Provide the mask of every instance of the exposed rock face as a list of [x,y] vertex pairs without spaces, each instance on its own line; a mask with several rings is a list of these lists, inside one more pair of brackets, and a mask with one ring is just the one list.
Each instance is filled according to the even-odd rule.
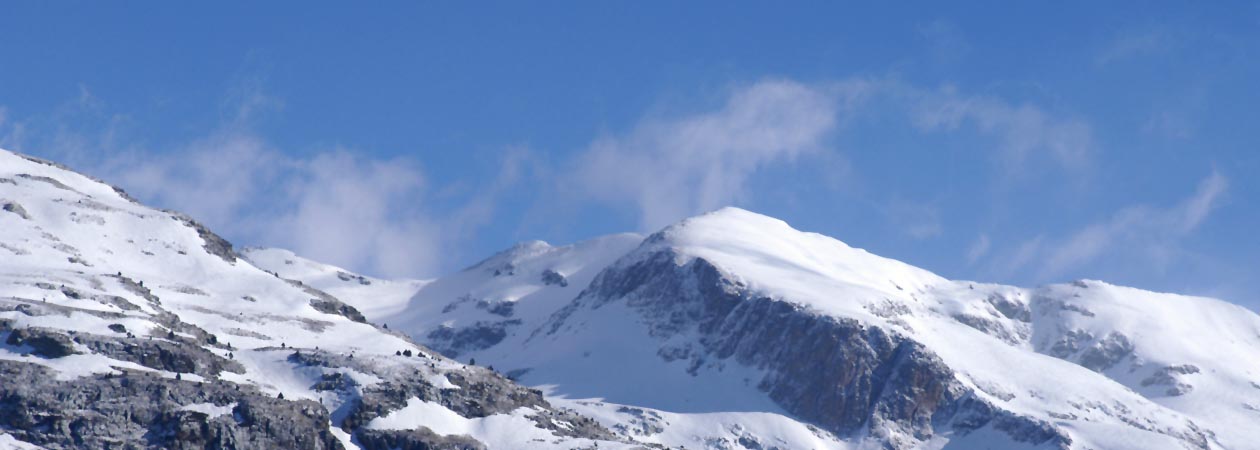
[[30,347],[30,354],[47,358],[58,358],[78,353],[74,348],[74,344],[71,338],[63,334],[48,330],[26,328],[12,331],[4,342],[9,345]]
[[[278,400],[259,393],[251,388],[225,383],[200,383],[167,379],[150,373],[127,371],[118,376],[99,375],[67,381],[58,381],[53,372],[39,365],[0,360],[0,415],[0,430],[21,440],[52,449],[160,448],[169,449],[274,449],[278,448],[341,449],[341,444],[328,432],[326,411],[316,402]],[[230,413],[213,418],[202,412],[180,410],[184,406],[203,403],[224,406],[233,405]]]
[[293,285],[302,289],[307,293],[315,297],[310,300],[310,305],[318,311],[329,314],[334,314],[343,316],[351,320],[362,323],[367,323],[367,321],[360,311],[329,294],[309,286],[299,281],[287,279],[285,281]]
[[1134,352],[1134,346],[1125,335],[1115,333],[1111,333],[1088,348],[1080,355],[1079,364],[1094,371],[1101,371],[1109,369]]
[[[360,386],[350,378],[339,376],[324,377],[314,388],[321,390],[341,391],[347,394],[358,393],[341,426],[347,429],[357,428],[377,418],[406,406],[409,400],[414,397],[424,401],[438,403],[465,417],[475,418],[500,413],[508,413],[522,407],[550,408],[540,391],[524,388],[489,370],[470,367],[468,371],[445,374],[447,380],[459,388],[441,389],[418,373],[400,373],[381,382],[365,387]],[[320,351],[305,350],[296,352],[289,357],[289,361],[302,366],[337,367],[351,368],[365,372],[374,371],[371,367],[347,357]]]
[[477,308],[502,317],[510,317],[514,315],[516,303],[512,301],[496,301],[492,302],[484,300],[481,300],[476,303]]
[[1167,386],[1165,394],[1169,396],[1176,396],[1183,395],[1189,392],[1193,389],[1192,385],[1181,380],[1179,376],[1196,374],[1201,371],[1197,366],[1187,364],[1183,365],[1168,366],[1157,369],[1154,374],[1142,380],[1141,385],[1144,387],[1155,385],[1156,386]]
[[[362,440],[390,446],[377,448],[476,448],[482,447],[447,447],[443,445],[466,445],[471,439],[434,440],[431,432],[393,432],[373,431],[363,427],[373,420],[405,407],[412,398],[439,404],[466,418],[478,418],[514,412],[522,408],[531,408],[540,412],[528,417],[541,428],[549,430],[558,436],[604,440],[619,440],[614,434],[593,420],[569,411],[553,408],[545,399],[541,391],[520,386],[494,371],[475,367],[463,371],[446,373],[444,377],[454,387],[440,388],[418,372],[394,373],[383,381],[366,387],[361,386],[349,377],[339,374],[325,376],[312,388],[321,391],[335,391],[354,399],[342,409],[344,416],[338,426],[352,432]],[[300,350],[290,355],[289,361],[297,365],[337,368],[349,368],[367,373],[381,373],[361,360],[321,351]]]
[[568,287],[568,280],[561,274],[551,269],[546,269],[541,275],[542,282],[546,285],[557,285],[563,287]]
[[[207,352],[190,340],[172,341],[97,336],[78,332],[74,338],[53,330],[32,329],[8,330],[7,322],[0,330],[8,335],[8,344],[31,348],[31,358],[60,358],[74,353],[77,344],[98,354],[168,372],[201,375],[207,382],[195,382],[159,373],[124,370],[122,375],[93,375],[62,381],[52,371],[38,364],[0,360],[0,430],[21,440],[50,448],[137,448],[336,449],[342,446],[329,432],[328,423],[336,417],[335,425],[357,437],[368,448],[484,449],[483,445],[470,437],[437,435],[428,430],[370,430],[362,425],[406,406],[412,398],[437,403],[467,418],[478,418],[530,408],[538,412],[528,418],[557,436],[615,441],[620,438],[591,419],[552,407],[538,390],[523,387],[490,370],[473,367],[444,375],[451,388],[438,388],[420,371],[386,369],[368,359],[308,349],[295,350],[287,360],[296,365],[352,370],[381,377],[380,382],[364,388],[342,372],[327,374],[311,388],[317,391],[335,391],[349,399],[334,418],[323,405],[307,400],[285,400],[260,393],[255,387],[221,381],[215,376],[224,371],[244,372],[237,363]],[[214,417],[185,407],[201,404],[229,407],[230,413]]]
[[[134,337],[122,324],[107,325],[110,335],[37,327],[15,328],[12,319],[0,319],[0,341],[28,354],[29,361],[0,361],[0,432],[49,448],[235,448],[239,449],[342,448],[329,432],[330,413],[324,405],[307,400],[284,400],[259,392],[255,386],[222,381],[221,373],[245,373],[240,363],[209,350],[214,348],[231,350],[214,336],[162,309],[156,297],[144,286],[122,275],[109,275],[150,303],[153,321],[166,329],[164,338]],[[425,429],[408,431],[369,430],[362,425],[404,407],[413,398],[438,403],[465,417],[474,418],[531,408],[539,412],[530,417],[539,427],[562,437],[619,440],[614,434],[592,420],[569,411],[552,408],[539,391],[525,388],[490,370],[474,367],[444,375],[453,388],[441,389],[430,382],[431,374],[384,365],[374,359],[300,348],[288,358],[297,367],[310,366],[372,374],[382,381],[366,388],[342,373],[325,374],[311,389],[337,392],[349,401],[336,409],[339,426],[371,448],[485,448],[470,437],[441,437]],[[121,369],[124,375],[93,375],[61,380],[37,361],[61,359],[74,354],[92,354],[137,364],[160,372],[145,372]],[[28,316],[87,314],[108,320],[125,319],[122,313],[77,308],[17,298],[0,298],[0,311],[15,311]],[[38,282],[40,289],[54,290],[77,300],[92,300],[98,296],[64,286]],[[180,409],[200,404],[229,408],[231,413],[213,417],[198,411]],[[427,349],[415,356],[419,360],[435,358]]]
[[9,201],[0,201],[0,210],[6,211],[15,214],[24,219],[28,219],[29,221],[29,216],[26,210],[19,204],[15,202]]
[[467,436],[440,436],[425,427],[415,430],[367,430],[356,434],[359,442],[364,450],[485,450],[486,448],[483,444]]
[[488,348],[504,340],[507,336],[509,328],[521,324],[521,320],[504,320],[506,321],[490,322],[481,321],[459,328],[441,327],[429,333],[427,337],[433,348],[452,358],[458,357],[466,352]]
[[338,278],[343,281],[356,281],[360,285],[368,286],[372,284],[372,282],[361,275],[351,274],[343,271],[336,274]]
[[173,218],[191,228],[195,230],[204,242],[204,248],[207,252],[220,258],[230,263],[235,263],[240,256],[234,249],[231,243],[214,233],[203,225],[190,217],[182,213],[170,212]]
[[56,179],[50,177],[26,174],[18,174],[17,177],[29,180],[47,183],[59,189],[73,192],[75,190]]
[[197,345],[189,345],[184,343],[150,339],[106,337],[79,333],[75,338],[94,353],[104,355],[114,359],[136,363],[153,369],[179,373],[191,373],[210,378],[216,377],[222,372],[244,373],[240,364],[217,355]]
[[339,301],[335,299],[319,298],[313,298],[310,302],[311,306],[317,310],[324,313],[341,315],[358,322],[366,322],[364,316],[355,308]]
[[[724,277],[716,267],[699,257],[679,266],[673,251],[660,251],[633,263],[604,271],[575,301],[556,314],[540,332],[556,333],[570,315],[582,308],[597,308],[610,302],[623,301],[643,317],[651,335],[665,341],[679,333],[699,333],[698,345],[662,346],[658,353],[665,359],[689,359],[692,372],[709,364],[729,360],[765,371],[757,386],[788,412],[842,436],[861,436],[864,432],[894,448],[912,448],[944,430],[963,433],[988,425],[1006,432],[1016,441],[1065,448],[1072,440],[1052,425],[999,410],[978,398],[958,382],[951,370],[920,344],[893,332],[852,320],[820,315],[791,303],[753,294],[748,289]],[[897,434],[912,436],[912,441],[897,442]]]

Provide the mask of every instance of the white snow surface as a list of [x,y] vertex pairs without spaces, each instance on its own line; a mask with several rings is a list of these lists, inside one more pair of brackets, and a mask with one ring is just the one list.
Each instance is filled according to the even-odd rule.
[[425,280],[386,280],[356,274],[339,267],[310,260],[299,256],[290,251],[276,248],[243,248],[241,255],[256,266],[275,272],[282,278],[299,280],[307,285],[328,293],[336,297],[354,297],[360,300],[354,306],[367,316],[374,317],[388,317],[396,314],[405,309],[411,297],[423,286],[429,282]]
[[7,434],[0,433],[0,450],[34,450],[43,449],[43,447],[20,441]]
[[236,407],[236,403],[225,405],[215,405],[211,403],[198,403],[196,404],[186,405],[180,408],[182,410],[199,412],[207,415],[211,419],[232,413],[233,409]]
[[[372,296],[343,290],[343,299],[372,312],[367,316],[436,346],[435,332],[503,322],[506,336],[487,348],[455,349],[460,359],[473,358],[543,389],[551,400],[593,417],[640,442],[692,448],[738,448],[741,437],[785,448],[856,448],[864,444],[859,437],[841,440],[793,418],[756,387],[763,370],[729,361],[712,361],[689,374],[686,360],[665,361],[657,351],[676,342],[664,342],[648,333],[644,316],[616,302],[590,309],[573,303],[599,272],[623,267],[663,251],[674,253],[678,266],[700,257],[717,267],[723,276],[759,295],[795,304],[817,315],[853,319],[921,342],[953,371],[959,381],[996,407],[1050,424],[1071,436],[1073,448],[1139,449],[1188,447],[1184,437],[1203,432],[1206,448],[1243,449],[1260,446],[1260,316],[1237,305],[1213,299],[1151,292],[1088,280],[1031,288],[948,280],[922,269],[872,254],[823,235],[799,231],[779,220],[736,208],[727,208],[677,223],[646,239],[638,235],[614,235],[559,247],[536,241],[520,244],[463,271],[423,284],[404,309],[371,309]],[[924,448],[1031,448],[987,426],[968,435],[941,434],[920,445]],[[554,335],[535,334],[566,306],[577,307]],[[557,272],[568,282],[565,286],[544,281],[545,271]]]

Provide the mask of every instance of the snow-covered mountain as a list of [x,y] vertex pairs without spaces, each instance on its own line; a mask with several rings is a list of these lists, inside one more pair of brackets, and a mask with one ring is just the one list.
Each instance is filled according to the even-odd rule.
[[[141,205],[120,190],[52,163],[0,150],[0,448],[187,448],[285,449],[546,448],[639,448],[588,418],[550,404],[539,390],[525,388],[486,368],[465,365],[441,356],[406,337],[365,321],[361,313],[322,289],[338,293],[337,276],[322,280],[324,266],[285,269],[283,254],[251,252],[259,261],[281,261],[270,273],[240,258],[231,245],[187,216]],[[421,284],[354,278],[361,295],[408,298]],[[301,275],[310,285],[289,278]]]
[[472,448],[911,449],[1254,449],[1260,440],[1260,315],[1214,299],[1154,293],[1092,281],[1032,288],[954,281],[748,211],[729,208],[685,220],[649,236],[622,233],[559,247],[536,241],[519,244],[458,273],[433,280],[379,280],[272,248],[236,251],[227,242],[186,216],[141,205],[116,188],[48,162],[0,150],[0,448]]
[[549,400],[597,418],[607,428],[639,442],[690,448],[871,448],[1260,449],[1260,316],[1238,306],[1213,299],[1155,293],[1093,281],[1029,288],[948,280],[924,270],[857,249],[829,237],[796,230],[781,221],[739,209],[729,208],[682,221],[650,236],[614,235],[557,248],[538,241],[520,244],[456,274],[425,283],[406,306],[344,289],[341,298],[364,309],[401,312],[367,316],[462,361],[475,360],[547,393]]

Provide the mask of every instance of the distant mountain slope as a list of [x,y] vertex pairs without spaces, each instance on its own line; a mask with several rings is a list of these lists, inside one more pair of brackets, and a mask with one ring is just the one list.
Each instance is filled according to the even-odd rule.
[[571,406],[640,441],[700,448],[903,448],[1260,449],[1260,445],[1260,316],[1235,305],[1211,299],[1148,292],[1090,280],[1033,289],[947,280],[921,269],[871,254],[825,236],[797,231],[781,221],[732,207],[683,221],[643,240],[631,235],[611,236],[564,247],[528,242],[421,288],[406,311],[388,317],[391,325],[447,354],[488,363],[529,385],[543,386],[552,401]]
[[406,308],[412,296],[429,281],[421,280],[385,280],[356,274],[336,266],[316,262],[299,256],[288,250],[272,248],[245,248],[240,252],[241,256],[252,264],[275,273],[282,278],[301,281],[306,285],[328,293],[336,297],[351,296],[361,300],[354,305],[368,317],[388,317],[399,313]]
[[[359,311],[324,291],[262,270],[240,258],[227,242],[186,216],[141,205],[121,191],[52,163],[0,150],[0,448],[236,448],[240,449],[545,448],[638,448],[588,419],[550,405],[539,391],[521,387],[492,371],[451,361],[408,339],[365,321]],[[418,284],[380,283],[381,295],[412,291]]]

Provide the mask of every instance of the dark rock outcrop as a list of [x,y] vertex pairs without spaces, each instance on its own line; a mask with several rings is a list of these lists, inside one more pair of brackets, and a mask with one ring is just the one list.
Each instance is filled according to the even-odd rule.
[[75,350],[73,338],[53,330],[38,328],[23,328],[11,331],[5,341],[7,345],[22,346],[30,348],[30,354],[51,359],[59,358],[79,353]]
[[76,339],[95,354],[100,354],[117,360],[133,362],[152,369],[180,373],[191,373],[210,378],[216,377],[222,372],[244,373],[244,368],[237,362],[219,356],[195,344],[152,339],[107,337],[80,333]]
[[457,358],[466,352],[480,350],[493,346],[504,340],[507,336],[509,328],[517,326],[523,323],[518,319],[493,322],[479,321],[469,325],[457,328],[444,326],[433,330],[426,337],[430,346],[448,357]]
[[1134,346],[1126,336],[1118,333],[1111,333],[1083,351],[1080,356],[1079,361],[1080,365],[1094,371],[1099,372],[1109,369],[1131,355],[1134,350]]
[[1180,376],[1195,374],[1199,373],[1200,369],[1196,365],[1185,364],[1183,365],[1167,366],[1159,368],[1151,375],[1140,382],[1143,387],[1153,386],[1166,386],[1165,395],[1172,396],[1176,396],[1183,395],[1193,390],[1193,386],[1190,384],[1181,380]]
[[310,305],[318,311],[328,314],[341,315],[353,321],[363,323],[367,323],[365,316],[355,308],[343,302],[332,295],[307,285],[298,280],[286,279],[284,280],[290,284],[301,289],[308,294],[314,297],[310,301]]
[[29,219],[30,218],[26,210],[19,204],[15,202],[9,201],[2,201],[0,204],[0,210],[6,211],[15,214],[24,219]]
[[59,189],[74,192],[79,192],[74,189],[54,178],[48,177],[46,176],[34,175],[22,173],[15,175],[19,178],[47,183]]
[[568,287],[568,280],[561,274],[551,269],[548,269],[541,273],[541,281],[546,285],[557,285],[561,287]]
[[484,450],[487,448],[480,442],[466,436],[444,436],[438,435],[425,426],[415,430],[361,430],[355,434],[363,450]]
[[229,263],[235,263],[240,256],[234,249],[231,243],[214,233],[206,227],[185,214],[168,211],[174,219],[195,230],[204,243],[203,247],[209,254],[217,256],[225,261]]
[[[541,428],[551,430],[554,435],[603,440],[618,440],[614,434],[593,420],[571,411],[553,408],[545,399],[541,391],[520,386],[496,372],[476,367],[469,367],[465,370],[447,372],[444,376],[457,388],[444,389],[437,387],[418,371],[398,373],[370,386],[362,387],[351,378],[340,374],[327,374],[311,388],[318,391],[336,391],[353,400],[344,408],[345,416],[337,426],[348,431],[366,432],[363,426],[375,419],[404,408],[412,398],[442,405],[463,417],[478,418],[514,412],[521,408],[532,408],[541,411],[528,417]],[[291,363],[303,366],[351,368],[363,372],[378,372],[363,360],[323,351],[307,349],[293,352],[288,359]],[[399,442],[411,434],[405,433],[384,433],[377,435],[384,442]]]
[[[59,381],[51,370],[36,364],[0,360],[0,416],[0,430],[20,440],[51,449],[161,448],[166,449],[277,449],[282,448],[343,449],[327,428],[328,414],[319,404],[309,401],[284,401],[259,393],[251,387],[224,383],[198,383],[168,379],[148,373],[125,371],[120,375],[94,375],[67,381]],[[230,414],[214,417],[180,407],[204,403],[232,407]]]

